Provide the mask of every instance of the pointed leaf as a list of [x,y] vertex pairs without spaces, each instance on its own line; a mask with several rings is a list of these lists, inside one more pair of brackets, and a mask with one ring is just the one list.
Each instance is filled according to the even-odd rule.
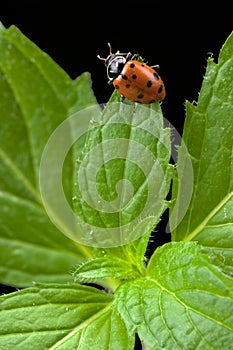
[[156,250],[150,261],[146,278],[124,283],[116,292],[116,303],[119,311],[125,321],[130,332],[138,332],[141,339],[154,350],[161,349],[187,349],[194,350],[209,349],[227,349],[232,347],[233,323],[232,313],[233,307],[233,286],[232,279],[221,273],[219,269],[209,263],[208,259],[200,253],[200,248],[194,243],[170,243]]
[[[71,279],[70,272],[74,265],[83,260],[86,256],[91,257],[91,253],[88,249],[73,243],[60,233],[50,222],[41,202],[38,186],[39,168],[41,156],[45,145],[51,133],[69,114],[95,102],[90,83],[89,74],[83,74],[77,81],[72,81],[66,73],[47,55],[22,34],[16,27],[12,26],[8,29],[1,28],[0,37],[0,141],[0,267],[0,279],[2,283],[23,287],[30,285],[32,281],[63,282]],[[65,191],[68,197],[72,197],[73,162],[72,153],[67,158],[63,173]],[[85,90],[85,95],[80,92]]]
[[[183,173],[173,191],[173,199],[177,198],[176,207],[172,215],[171,225],[173,240],[196,240],[206,247],[207,253],[211,255],[216,263],[229,273],[233,273],[233,157],[232,149],[233,141],[233,125],[232,121],[233,111],[233,53],[232,49],[233,43],[233,32],[222,47],[217,65],[209,58],[205,76],[198,100],[197,106],[186,103],[186,117],[183,136],[183,141],[189,152],[190,158],[184,157],[184,146],[180,147],[178,154],[178,167]],[[194,173],[193,183],[190,183],[190,172],[187,172],[187,166],[191,159]],[[193,186],[193,192],[190,204],[186,200],[187,186]],[[188,209],[183,221],[181,216],[184,210]]]
[[131,266],[129,261],[123,260],[116,258],[104,257],[106,258],[99,258],[95,259],[85,262],[79,267],[78,267],[74,273],[74,278],[76,282],[94,282],[99,280],[97,279],[108,277],[112,277],[118,279],[131,279],[138,275],[138,271]]
[[82,228],[84,244],[102,247],[114,247],[132,242],[153,229],[163,212],[167,207],[166,199],[170,184],[172,168],[169,164],[170,156],[170,130],[164,127],[160,108],[156,105],[142,106],[138,104],[125,104],[114,102],[114,94],[112,99],[104,109],[102,114],[95,113],[94,125],[88,131],[88,137],[84,148],[77,158],[75,178],[76,182],[74,204],[76,212],[80,219],[79,223]]
[[34,288],[30,288],[1,297],[0,310],[0,347],[6,350],[19,349],[35,350],[54,349],[74,349],[87,350],[91,348],[98,350],[120,349],[125,350],[133,350],[134,338],[127,334],[124,323],[114,308],[111,308],[112,296],[91,287],[77,285],[73,284],[67,285],[62,285],[38,285]]

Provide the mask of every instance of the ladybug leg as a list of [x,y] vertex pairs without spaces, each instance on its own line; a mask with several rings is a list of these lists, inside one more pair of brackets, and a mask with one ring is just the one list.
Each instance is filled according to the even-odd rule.
[[156,65],[151,66],[151,68],[160,69],[160,66],[158,64]]
[[110,85],[113,83],[113,79],[109,79],[108,82],[109,86]]
[[137,54],[132,55],[132,53],[130,59],[135,60],[139,60],[140,56],[141,55]]
[[131,60],[134,56],[134,54],[133,56],[131,52],[128,52],[126,56],[126,61]]
[[120,102],[123,102],[125,99],[126,98],[122,95],[120,95]]

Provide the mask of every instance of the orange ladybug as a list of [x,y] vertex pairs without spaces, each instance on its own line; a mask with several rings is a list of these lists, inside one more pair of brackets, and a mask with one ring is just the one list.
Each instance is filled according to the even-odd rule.
[[125,53],[121,53],[118,51],[114,54],[112,53],[110,44],[108,44],[110,48],[110,53],[107,58],[102,58],[98,55],[97,57],[105,62],[105,65],[107,69],[108,83],[113,85],[116,90],[120,93],[122,102],[126,98],[129,100],[145,104],[162,101],[166,95],[164,84],[160,76],[153,67],[159,68],[158,65],[150,67],[140,60],[140,56],[137,54]]

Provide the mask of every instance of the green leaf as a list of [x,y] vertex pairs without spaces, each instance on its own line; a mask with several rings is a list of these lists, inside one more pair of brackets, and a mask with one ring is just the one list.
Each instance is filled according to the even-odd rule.
[[108,277],[112,277],[118,279],[131,279],[137,277],[140,273],[136,270],[136,266],[132,266],[129,261],[120,259],[115,257],[114,259],[111,257],[107,257],[103,258],[99,258],[85,262],[75,270],[74,274],[74,278],[75,282],[95,282],[99,280],[97,279]]
[[[205,76],[198,100],[197,106],[186,102],[186,117],[183,135],[183,145],[178,152],[178,163],[177,168],[182,173],[174,187],[172,197],[177,202],[171,218],[172,239],[188,241],[194,240],[205,246],[208,254],[212,256],[214,262],[223,268],[224,272],[233,273],[233,155],[232,151],[233,139],[233,125],[232,121],[233,111],[233,34],[231,34],[223,46],[219,56],[218,65],[209,58]],[[190,192],[190,186],[194,186],[191,201],[187,204],[187,188]],[[194,177],[192,182],[192,174],[187,170],[191,158]],[[187,148],[190,158],[184,156],[184,144]],[[182,220],[183,211],[187,209],[186,214]]]
[[35,350],[54,349],[74,349],[87,350],[91,348],[98,350],[116,350],[120,349],[125,350],[133,350],[134,342],[134,337],[128,335],[125,326],[116,309],[111,306],[113,297],[94,288],[72,284],[66,285],[39,285],[34,288],[30,288],[1,297],[0,310],[0,347],[6,350],[19,349]]
[[137,332],[142,340],[154,350],[161,349],[187,349],[191,350],[208,349],[228,349],[232,347],[233,324],[232,314],[233,304],[233,288],[232,279],[221,273],[218,268],[210,264],[206,256],[200,253],[201,249],[194,243],[174,243],[167,244],[156,250],[149,263],[147,273],[147,278],[138,279],[126,283],[119,287],[115,295],[117,308],[125,321],[130,333]]
[[84,148],[77,157],[75,179],[75,188],[74,207],[79,218],[79,224],[83,231],[83,239],[85,244],[107,248],[127,244],[137,239],[154,228],[168,204],[165,199],[168,193],[173,169],[169,163],[170,157],[170,129],[164,128],[162,115],[160,107],[156,104],[145,106],[138,104],[123,104],[116,101],[116,93],[104,109],[102,114],[96,115],[93,125],[89,130]]
[[[0,33],[0,133],[0,234],[0,282],[8,284],[23,287],[30,285],[32,281],[51,282],[64,282],[71,279],[70,272],[73,266],[87,257],[91,257],[90,250],[69,240],[54,226],[50,222],[41,202],[38,184],[40,159],[47,140],[56,127],[72,113],[96,102],[91,89],[89,74],[86,73],[73,82],[66,73],[47,55],[22,34],[14,25],[6,30],[2,26]],[[71,153],[66,160],[66,166],[63,171],[64,179],[64,188],[68,197],[72,197],[73,161]]]
[[32,281],[51,282],[65,282],[72,279],[71,270],[79,261],[84,259],[80,252],[79,248],[75,246],[73,242],[57,231],[45,214],[43,209],[37,204],[15,196],[0,192],[1,213],[0,222],[1,233],[0,240],[0,271],[1,283],[22,287],[31,285]]

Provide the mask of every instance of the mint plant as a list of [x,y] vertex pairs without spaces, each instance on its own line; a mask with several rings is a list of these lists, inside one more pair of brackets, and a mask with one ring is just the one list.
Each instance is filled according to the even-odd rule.
[[[75,80],[71,80],[63,70],[14,26],[6,29],[1,25],[0,30],[0,229],[0,283],[20,288],[20,290],[0,297],[0,348],[7,350],[18,349],[36,350],[53,349],[131,350],[135,348],[136,335],[145,350],[170,349],[231,349],[233,339],[233,263],[233,165],[232,156],[233,134],[233,32],[227,39],[220,52],[217,64],[209,57],[197,107],[186,101],[186,117],[181,144],[177,147],[178,156],[177,163],[172,166],[172,129],[165,126],[160,104],[143,105],[120,101],[118,93],[114,92],[106,106],[99,106],[92,91],[89,73],[85,72]],[[169,225],[172,241],[156,249],[148,259],[146,253],[152,232],[160,221],[165,210],[169,211]],[[171,200],[167,199],[171,190]]]

